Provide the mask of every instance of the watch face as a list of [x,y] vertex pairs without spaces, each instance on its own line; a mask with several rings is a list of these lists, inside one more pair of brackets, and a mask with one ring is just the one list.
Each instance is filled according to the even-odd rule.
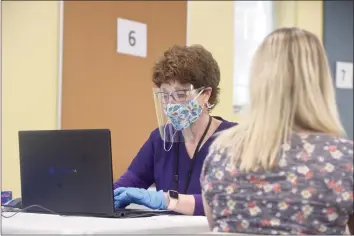
[[170,190],[169,193],[170,198],[177,199],[178,199],[179,195],[177,191]]

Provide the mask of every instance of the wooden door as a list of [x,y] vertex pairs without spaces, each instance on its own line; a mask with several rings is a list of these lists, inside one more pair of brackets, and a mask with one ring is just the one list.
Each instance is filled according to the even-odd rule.
[[[157,59],[166,49],[174,44],[186,45],[186,28],[187,6],[185,1],[96,1],[65,1],[64,6],[63,80],[62,87],[62,129],[111,128],[112,136],[113,170],[116,180],[126,169],[152,131],[157,125],[152,93],[152,66]],[[117,29],[117,17],[140,22],[147,24],[147,57],[137,57],[116,53]]]

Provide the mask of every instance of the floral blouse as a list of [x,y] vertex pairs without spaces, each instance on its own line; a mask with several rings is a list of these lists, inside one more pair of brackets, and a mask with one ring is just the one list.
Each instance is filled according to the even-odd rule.
[[201,184],[204,196],[211,209],[211,213],[214,224],[211,229],[215,232],[232,232],[252,234],[344,234],[349,217],[353,212],[353,142],[343,139],[336,138],[323,134],[313,134],[309,135],[293,135],[292,140],[289,144],[282,145],[276,168],[268,172],[243,173],[228,163],[227,153],[220,151],[209,154],[205,161],[201,177]]

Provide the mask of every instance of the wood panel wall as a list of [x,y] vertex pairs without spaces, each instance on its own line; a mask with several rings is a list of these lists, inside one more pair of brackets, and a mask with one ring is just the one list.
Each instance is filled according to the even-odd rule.
[[[140,148],[147,139],[153,129],[157,127],[157,122],[152,93],[152,66],[157,59],[166,49],[174,44],[186,45],[186,31],[187,3],[183,1],[84,1],[64,1],[64,27],[62,103],[62,129],[111,128],[112,136],[113,166],[114,178],[117,179],[126,169]],[[120,54],[116,53],[117,29],[117,17],[147,23],[147,57],[143,58]]]

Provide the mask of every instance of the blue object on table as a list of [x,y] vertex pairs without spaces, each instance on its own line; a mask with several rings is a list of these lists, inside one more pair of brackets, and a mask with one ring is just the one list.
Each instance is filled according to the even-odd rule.
[[165,197],[163,191],[149,191],[145,189],[134,188],[130,187],[126,188],[127,187],[119,187],[114,190],[115,207],[116,209],[121,207],[132,203],[145,206],[152,209],[157,210],[166,210],[167,208]]
[[11,200],[12,200],[12,191],[1,191],[1,205],[3,205]]

